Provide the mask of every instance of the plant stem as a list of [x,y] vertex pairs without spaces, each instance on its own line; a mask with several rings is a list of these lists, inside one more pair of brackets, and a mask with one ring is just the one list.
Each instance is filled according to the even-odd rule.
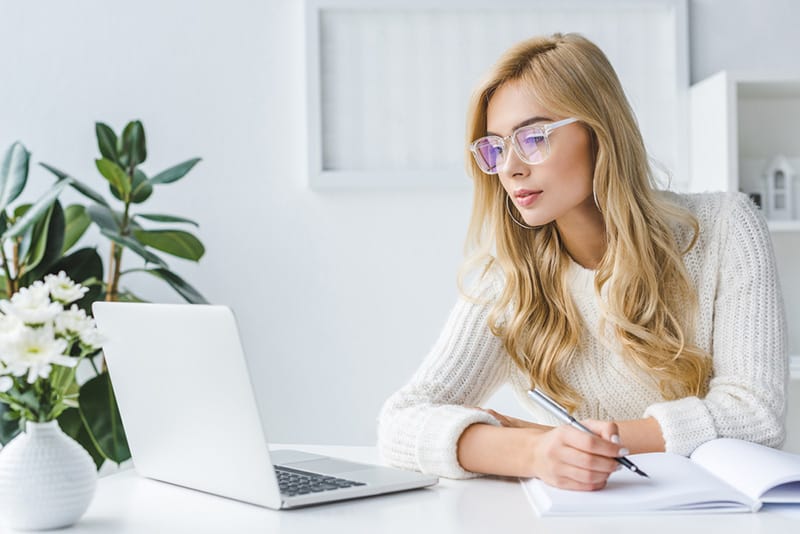
[[[106,301],[116,301],[118,297],[118,293],[119,281],[121,273],[121,258],[124,248],[113,242],[111,244],[111,252],[109,264],[109,273],[108,290],[106,296]],[[128,227],[130,220],[129,212],[130,204],[130,198],[125,198],[125,207],[122,221],[120,227],[120,235],[126,236],[130,233]],[[134,169],[132,166],[129,177],[132,181]]]
[[9,267],[7,258],[4,247],[0,244],[0,255],[2,256],[3,268],[5,272],[6,278],[6,286],[7,298],[10,298],[15,292],[15,281],[12,277]]
[[117,246],[115,242],[112,241],[110,245],[109,270],[109,277],[107,282],[106,301],[116,301],[116,287],[114,283],[115,279],[114,275],[116,262],[116,250]]

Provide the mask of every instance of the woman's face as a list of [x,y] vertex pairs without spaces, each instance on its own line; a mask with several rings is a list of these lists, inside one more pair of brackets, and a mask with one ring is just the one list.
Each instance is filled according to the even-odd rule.
[[[555,221],[564,221],[585,210],[597,210],[593,198],[593,150],[589,132],[581,123],[576,122],[554,129],[549,135],[550,156],[541,163],[534,165],[523,162],[512,147],[509,140],[505,158],[498,168],[498,176],[505,190],[521,214],[525,223],[531,226],[539,226]],[[568,117],[557,116],[541,106],[519,82],[509,82],[496,89],[488,104],[487,115],[487,133],[506,137],[523,124],[540,123],[551,123]]]

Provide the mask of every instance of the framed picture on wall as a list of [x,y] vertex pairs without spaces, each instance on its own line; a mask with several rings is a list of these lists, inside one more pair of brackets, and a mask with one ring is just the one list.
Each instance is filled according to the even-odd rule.
[[636,113],[650,153],[676,176],[676,186],[688,181],[688,145],[685,136],[689,79],[687,0],[610,0],[601,2],[586,0],[496,0],[490,3],[473,0],[305,0],[309,186],[316,190],[437,188],[470,187],[464,164],[466,155],[465,118],[468,97],[483,75],[508,46],[537,34],[579,32],[600,46],[614,65]]

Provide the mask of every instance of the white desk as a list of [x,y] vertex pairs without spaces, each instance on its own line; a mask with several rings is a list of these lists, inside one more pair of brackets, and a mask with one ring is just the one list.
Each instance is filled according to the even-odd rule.
[[[282,533],[344,533],[461,534],[558,533],[589,532],[596,534],[725,533],[772,534],[797,533],[800,526],[800,509],[784,507],[767,509],[755,514],[659,515],[597,518],[540,518],[535,515],[517,481],[486,478],[464,481],[441,480],[440,484],[431,488],[287,511],[274,511],[138,477],[132,469],[100,479],[94,500],[88,512],[74,528],[57,532],[74,533],[142,534],[183,533],[201,534]],[[372,447],[290,446],[314,452],[333,455],[357,461],[377,462],[377,451]]]

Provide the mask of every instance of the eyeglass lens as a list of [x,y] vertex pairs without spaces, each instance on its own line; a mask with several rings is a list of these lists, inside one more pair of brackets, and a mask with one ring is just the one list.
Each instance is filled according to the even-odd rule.
[[[518,154],[523,161],[529,164],[541,163],[548,156],[546,134],[540,127],[531,126],[518,129],[513,134],[514,144]],[[483,171],[490,174],[498,173],[498,166],[504,161],[506,149],[506,140],[497,136],[488,136],[477,140],[474,144],[473,153],[476,161]]]

